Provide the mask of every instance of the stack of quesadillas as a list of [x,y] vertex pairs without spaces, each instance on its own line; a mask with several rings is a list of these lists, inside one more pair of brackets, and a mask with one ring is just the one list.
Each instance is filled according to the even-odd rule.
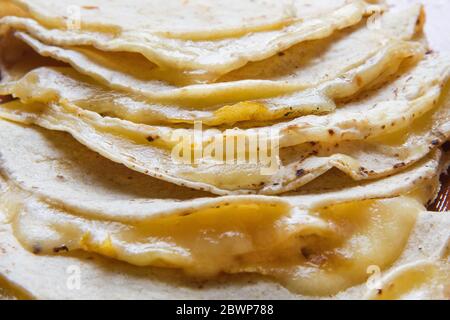
[[412,1],[336,0],[227,1],[205,0],[0,0],[0,297],[50,299],[241,299],[245,298],[344,299],[450,299],[450,214],[425,211],[439,190],[439,175],[447,168],[448,156],[440,148],[450,138],[450,53],[431,49],[423,32],[425,13],[423,6]]

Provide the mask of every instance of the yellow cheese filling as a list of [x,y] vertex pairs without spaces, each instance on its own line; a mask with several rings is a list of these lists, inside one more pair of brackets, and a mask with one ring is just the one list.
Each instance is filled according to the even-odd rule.
[[309,295],[330,295],[363,282],[368,278],[367,268],[374,264],[382,270],[391,265],[401,254],[414,225],[417,213],[423,210],[423,206],[412,197],[398,197],[390,199],[357,201],[311,210],[291,209],[280,205],[226,204],[211,208],[154,218],[145,222],[123,223],[90,219],[78,213],[65,211],[34,198],[28,198],[13,223],[15,235],[27,249],[37,254],[61,254],[74,250],[83,250],[100,254],[136,265],[178,268],[193,277],[211,278],[221,273],[236,273],[249,272],[262,274],[276,279],[292,291]]

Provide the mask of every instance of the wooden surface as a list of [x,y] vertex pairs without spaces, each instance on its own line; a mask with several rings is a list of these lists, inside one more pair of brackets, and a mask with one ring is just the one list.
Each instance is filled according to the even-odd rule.
[[441,212],[450,210],[450,182],[449,175],[447,174],[441,177],[442,186],[439,194],[434,203],[430,205],[428,209],[432,211],[437,211]]

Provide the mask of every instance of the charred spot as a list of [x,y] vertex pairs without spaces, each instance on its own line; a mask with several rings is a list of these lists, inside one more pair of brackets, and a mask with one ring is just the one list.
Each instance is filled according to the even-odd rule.
[[300,169],[296,170],[296,175],[297,177],[301,177],[302,176],[306,173],[304,169]]
[[283,56],[286,54],[283,52],[278,52],[278,56],[282,57]]
[[159,136],[155,135],[156,136],[149,135],[151,136],[146,137],[146,139],[148,142],[152,142],[159,138]]
[[58,180],[64,181],[65,179],[66,178],[62,175],[58,175],[56,176]]
[[313,253],[311,250],[305,247],[301,248],[301,254],[305,259],[309,259]]
[[16,98],[11,95],[0,95],[0,104],[6,103],[14,100],[16,100],[19,98]]
[[380,295],[384,292],[383,291],[382,289],[377,289],[377,294]]
[[293,113],[291,112],[287,112],[283,115],[286,117],[287,117]]
[[405,166],[406,164],[403,162],[401,162],[396,164],[392,167],[395,169],[401,168]]
[[418,26],[421,24],[422,20],[420,16],[419,16],[416,21],[415,25]]
[[381,128],[383,131],[386,127],[386,125],[382,125]]
[[69,252],[69,248],[65,245],[61,245],[63,246],[55,247],[53,248],[53,252],[56,253],[58,253],[62,251]]
[[431,144],[434,146],[438,146],[440,144],[440,140],[439,139],[435,139],[431,141]]
[[42,252],[42,248],[40,244],[34,244],[32,248],[33,255],[34,254],[38,254]]
[[425,54],[428,55],[432,54],[433,52],[433,50],[432,49],[428,49]]
[[311,146],[315,146],[317,143],[312,141],[310,143]]
[[360,87],[363,85],[363,80],[360,76],[356,76],[356,79],[355,77],[357,85]]
[[361,166],[359,169],[359,171],[363,174],[367,175],[369,172],[366,168]]
[[330,135],[334,135],[335,133],[333,129],[329,129],[328,132]]

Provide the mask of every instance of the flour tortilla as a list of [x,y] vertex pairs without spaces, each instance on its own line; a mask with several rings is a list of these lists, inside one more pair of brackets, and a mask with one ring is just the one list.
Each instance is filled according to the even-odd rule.
[[[4,127],[11,136],[1,140],[24,141],[23,151],[11,146],[3,146],[1,171],[7,185],[1,201],[5,213],[13,211],[17,200],[30,204],[38,202],[64,209],[74,215],[72,221],[81,221],[85,219],[100,219],[96,225],[101,228],[101,221],[108,221],[111,226],[118,223],[132,224],[152,223],[156,217],[196,215],[206,208],[215,208],[216,212],[225,215],[228,211],[221,211],[220,207],[226,202],[245,212],[245,204],[250,203],[254,206],[281,205],[302,210],[316,210],[328,205],[370,198],[392,197],[404,193],[409,193],[416,188],[420,191],[417,195],[422,203],[434,198],[437,188],[437,178],[440,171],[438,159],[430,158],[408,172],[369,184],[352,187],[351,181],[347,187],[337,186],[338,189],[325,192],[319,189],[311,188],[308,194],[291,195],[284,197],[241,196],[235,197],[205,197],[192,191],[193,199],[187,199],[186,189],[168,190],[164,183],[156,180],[147,182],[153,188],[144,188],[143,181],[153,179],[135,173],[96,155],[78,144],[70,143],[71,138],[65,134],[5,123]],[[20,228],[25,222],[13,214],[6,220],[13,221],[16,236],[20,236]],[[39,211],[43,215],[37,224],[42,223],[58,213]],[[39,227],[26,233],[27,237],[35,237],[37,231],[46,229]],[[295,222],[306,225],[317,223],[312,218]],[[329,177],[328,185],[322,181],[327,188],[337,181],[336,177]],[[28,193],[22,200],[18,199],[23,192]],[[24,217],[30,218],[34,215],[29,211]],[[175,201],[174,196],[182,195],[179,201]],[[152,199],[142,193],[154,194]],[[22,157],[13,156],[18,152],[22,153]],[[164,200],[170,194],[171,200]],[[46,250],[43,244],[39,250]],[[44,257],[49,260],[57,257]],[[235,210],[231,208],[228,214]],[[46,232],[47,237],[52,234]]]
[[[161,82],[141,90],[140,86],[126,77],[121,77],[126,84],[138,92],[132,94],[124,93],[116,86],[111,86],[119,91],[110,90],[93,82],[90,78],[80,75],[71,68],[61,69],[60,74],[44,69],[35,72],[47,72],[49,84],[53,79],[58,83],[57,89],[62,97],[71,91],[71,98],[78,100],[88,109],[138,123],[151,124],[169,124],[186,123],[190,124],[200,120],[206,125],[212,126],[225,125],[229,126],[250,121],[263,123],[268,121],[285,120],[308,114],[325,114],[333,111],[336,107],[336,100],[352,96],[359,92],[363,92],[371,83],[395,73],[403,62],[419,60],[425,51],[424,46],[418,43],[392,40],[386,44],[372,56],[359,65],[351,60],[352,68],[342,73],[346,66],[341,64],[342,69],[337,71],[330,80],[314,82],[310,79],[299,83],[289,81],[243,80],[213,84],[197,85],[169,89]],[[106,80],[113,82],[122,76],[112,76]],[[306,78],[313,76],[305,71],[299,74]],[[328,76],[333,73],[333,69],[323,69]],[[20,34],[21,39],[31,39],[24,34]],[[316,77],[321,76],[314,71]],[[80,88],[77,92],[73,88]],[[95,67],[87,69],[95,70]]]
[[[190,86],[181,89],[158,80],[181,83],[189,81],[183,74],[160,70],[137,54],[104,52],[87,47],[60,47],[47,45],[25,33],[19,31],[17,35],[35,49],[39,54],[69,63],[77,70],[114,89],[139,94],[151,99],[181,103],[187,99],[201,99],[204,106],[214,104],[233,102],[230,96],[240,95],[235,100],[252,100],[290,92],[294,90],[303,90],[337,78],[359,67],[359,76],[363,79],[370,68],[366,60],[374,57],[377,52],[384,51],[384,55],[400,55],[394,51],[401,49],[401,40],[410,40],[420,33],[423,27],[423,9],[419,4],[387,11],[378,21],[379,28],[364,20],[354,27],[340,31],[325,39],[300,44],[280,54],[260,62],[250,64],[218,80],[219,84]],[[392,64],[390,68],[394,68],[395,59],[391,56]],[[348,51],[349,47],[353,48],[350,55]],[[368,61],[374,63],[378,59]],[[371,82],[366,80],[361,83]],[[378,73],[372,70],[372,74]]]
[[[439,164],[440,152],[433,150],[448,138],[448,99],[440,91],[449,75],[446,60],[437,60],[443,64],[435,75],[427,72],[427,59],[421,72],[414,73],[413,61],[402,68],[403,78],[396,82],[387,74],[379,79],[378,84],[388,79],[397,86],[374,87],[378,101],[388,101],[393,87],[394,106],[409,106],[403,110],[396,110],[402,117],[379,129],[371,127],[385,111],[382,107],[358,124],[356,134],[348,142],[342,135],[329,143],[319,139],[308,145],[295,140],[282,140],[291,152],[281,154],[284,161],[310,161],[317,174],[322,157],[327,171],[298,191],[278,197],[262,196],[217,196],[176,186],[126,169],[77,144],[66,134],[0,121],[1,148],[0,177],[0,210],[7,214],[0,217],[7,224],[0,224],[0,279],[5,279],[0,285],[9,297],[53,298],[55,294],[69,298],[130,298],[234,298],[264,298],[269,291],[273,297],[302,298],[446,298],[450,268],[448,260],[449,216],[423,212],[423,204],[433,199],[439,184],[437,179],[443,165]],[[125,121],[99,116],[55,95],[46,102],[48,83],[34,88],[33,94],[44,100],[37,103],[28,98],[30,85],[9,73],[5,91],[20,96],[23,102],[15,101],[2,105],[3,116],[24,123],[35,123],[70,133],[96,151],[100,144],[89,144],[76,129],[83,128],[110,149],[119,146],[112,154],[124,156],[131,169],[136,158],[119,150],[131,140],[146,144],[160,139],[160,135],[147,135],[149,130],[155,130],[163,136],[173,128],[139,126]],[[281,180],[265,191],[270,194],[293,190],[310,178],[310,172],[294,166],[291,171],[296,177],[293,184],[281,173]],[[213,219],[215,229],[249,227],[241,238],[235,233],[227,234],[227,241],[217,234],[197,232]],[[344,115],[364,113],[362,102],[374,102],[369,94],[345,105]],[[156,240],[150,236],[159,235],[157,225],[165,221],[181,225],[181,230]],[[182,228],[189,219],[196,219],[195,229],[199,238],[184,248],[181,240],[193,230]],[[204,277],[213,276],[215,281],[195,280],[176,271],[157,269],[149,266],[175,267]],[[372,264],[382,267],[383,275],[377,283],[365,282]],[[70,290],[68,274],[81,270],[81,290]],[[360,180],[365,174],[372,178],[399,171],[395,176],[370,182],[355,182],[342,172]],[[278,265],[287,255],[307,263],[288,268]],[[254,238],[255,258],[245,240],[248,235]],[[206,261],[214,259],[209,269],[197,252],[206,252]],[[227,261],[228,255],[237,253],[243,262]],[[266,224],[275,216],[277,233]],[[236,276],[215,276],[218,271],[240,274]],[[218,239],[221,246],[211,251],[210,244]],[[147,267],[131,267],[116,260]],[[343,172],[328,169],[344,165]],[[159,186],[155,188],[141,188],[149,183]],[[328,129],[328,136],[336,136],[334,129]],[[64,127],[65,121],[80,127]],[[248,272],[267,276],[241,275]],[[365,136],[357,136],[365,130],[370,131]],[[388,172],[389,162],[396,170]],[[342,151],[352,158],[341,158]],[[323,258],[327,261],[327,269],[322,266]],[[388,116],[381,121],[392,121],[392,117]],[[290,236],[302,238],[293,242]],[[95,253],[115,259],[104,259]],[[405,162],[395,163],[400,156]],[[102,127],[97,136],[91,134]],[[115,136],[117,140],[102,140]],[[291,252],[301,253],[302,259]],[[28,81],[37,74],[30,73]],[[288,291],[274,282],[280,282]]]
[[[353,0],[349,2],[337,1],[337,7],[324,5],[325,1],[320,3],[316,17],[305,18],[281,28],[266,31],[254,32],[240,36],[213,40],[197,38],[187,40],[163,37],[153,33],[150,28],[138,29],[128,29],[116,24],[129,23],[142,23],[136,15],[140,15],[148,10],[139,11],[138,6],[129,6],[133,13],[129,16],[123,16],[123,10],[114,11],[115,6],[109,6],[109,2],[104,6],[108,12],[120,12],[122,18],[109,22],[115,25],[112,34],[109,26],[105,32],[94,29],[83,29],[83,21],[93,10],[86,10],[81,16],[81,30],[53,29],[47,29],[34,20],[27,18],[7,17],[2,19],[0,23],[9,25],[21,29],[26,29],[39,39],[50,44],[65,45],[92,45],[104,51],[120,51],[141,53],[151,61],[159,65],[173,69],[189,70],[188,72],[207,74],[218,76],[241,67],[250,61],[262,60],[303,41],[323,38],[329,36],[335,31],[358,23],[365,14],[369,14],[380,10],[380,6],[369,4],[360,0]],[[66,23],[61,24],[61,18],[66,15],[67,5],[59,3],[51,7],[57,10],[64,10],[58,12],[53,17],[41,18],[42,8],[31,1],[14,1],[26,6],[31,15],[43,23],[51,24],[59,19],[59,27],[66,28]],[[98,19],[102,16],[109,20],[108,14],[104,15],[94,14],[91,19]],[[310,1],[297,1],[299,10]],[[165,19],[174,15],[167,15],[159,18]],[[145,24],[148,25],[148,16],[145,16]],[[162,5],[159,10],[164,10],[166,6]],[[209,22],[207,30],[212,30]],[[140,1],[140,6],[146,3]],[[168,24],[173,28],[173,23]]]
[[[58,104],[43,105],[35,104],[23,104],[17,100],[0,106],[1,116],[15,121],[38,124],[49,129],[69,132],[79,141],[111,160],[124,164],[132,169],[176,184],[219,194],[244,194],[248,193],[277,194],[297,189],[335,167],[357,180],[364,180],[382,177],[400,171],[419,160],[448,139],[449,133],[448,94],[441,96],[441,86],[448,75],[448,65],[438,59],[428,57],[392,83],[377,90],[368,96],[347,104],[329,117],[342,123],[346,131],[340,132],[333,127],[325,132],[329,142],[301,141],[296,146],[284,147],[282,139],[279,159],[275,153],[268,163],[246,161],[242,163],[223,163],[212,157],[200,157],[198,163],[186,162],[177,163],[172,156],[178,145],[172,138],[173,128],[137,125],[123,120],[104,117],[62,101]],[[21,97],[52,96],[52,91],[47,92],[26,81],[22,86],[20,82],[11,86],[15,95]],[[326,128],[308,128],[315,134]],[[373,110],[362,112],[365,107],[374,104]],[[347,133],[357,136],[353,140],[347,141]],[[270,164],[278,170],[267,173]],[[360,138],[356,129],[361,125]],[[46,84],[43,78],[36,83]],[[391,96],[396,97],[396,101],[389,100]],[[29,78],[34,83],[32,74]],[[339,136],[346,138],[339,141]],[[305,139],[304,135],[297,138]],[[448,89],[442,91],[447,94]],[[441,68],[440,74],[436,73]],[[28,93],[31,88],[33,93]]]
[[[262,127],[261,130],[275,129],[280,131],[280,143],[282,147],[298,144],[310,141],[323,141],[338,142],[343,139],[357,140],[391,132],[409,126],[415,118],[430,110],[440,95],[442,87],[448,79],[450,72],[450,60],[445,55],[430,54],[417,64],[414,60],[404,64],[398,73],[388,78],[386,83],[347,101],[341,102],[335,112],[323,116],[313,115],[301,117],[274,125],[270,127]],[[37,101],[45,103],[59,99],[67,100],[76,104],[82,95],[90,97],[97,93],[92,87],[86,86],[61,75],[66,69],[51,69],[43,68],[31,72],[29,77],[25,77],[19,82],[12,81],[9,83],[5,80],[0,87],[0,93],[5,95],[12,94],[20,98],[25,102]],[[59,82],[67,82],[66,86],[71,88],[72,92],[64,91],[55,84]],[[217,130],[205,130],[205,136],[208,137],[221,132]],[[136,117],[141,114],[140,105],[136,104]],[[344,88],[348,83],[344,78],[340,85]],[[80,105],[89,109],[87,101]],[[116,104],[114,108],[123,109],[120,104]],[[30,94],[34,87],[38,88]],[[81,91],[74,90],[79,87]]]
[[[105,53],[84,47],[76,49],[48,46],[22,32],[15,33],[41,54],[69,63],[79,71],[120,92],[109,91],[72,71],[65,72],[68,77],[57,76],[58,91],[67,91],[64,86],[70,86],[70,91],[75,93],[74,87],[80,87],[79,96],[86,108],[101,113],[140,123],[153,124],[190,123],[201,121],[207,125],[230,125],[244,121],[272,121],[278,119],[289,119],[306,114],[324,114],[335,109],[337,99],[351,96],[363,90],[375,80],[395,72],[405,59],[411,60],[420,59],[426,49],[423,44],[410,41],[423,28],[422,6],[414,5],[405,8],[389,11],[379,21],[381,28],[376,28],[365,21],[350,30],[345,30],[325,39],[298,45],[284,52],[282,56],[277,56],[241,69],[215,84],[193,85],[180,87],[171,85],[156,79],[172,81],[183,79],[178,73],[156,68],[145,59],[129,53]],[[25,58],[20,57],[17,61],[42,61],[40,57],[30,54]],[[18,72],[10,61],[11,67],[2,73]],[[352,54],[348,54],[348,47],[353,47]],[[265,70],[263,74],[257,74],[257,70]],[[80,85],[73,84],[73,76]]]
[[[310,1],[270,1],[263,4],[259,1],[229,1],[226,5],[217,1],[156,1],[150,4],[142,1],[130,1],[125,5],[117,1],[110,1],[106,3],[101,1],[89,1],[84,4],[82,0],[77,4],[83,12],[82,17],[82,28],[88,30],[118,29],[122,31],[129,30],[144,30],[149,33],[170,38],[183,38],[187,40],[228,37],[242,35],[246,33],[277,29],[285,25],[293,23],[295,19],[300,19],[308,17],[316,17],[324,12],[329,12],[344,5],[346,1],[316,1],[312,6]],[[12,1],[8,4],[24,8],[38,20],[47,26],[62,29],[66,28],[66,21],[64,17],[67,13],[68,7],[73,4],[66,1],[58,1],[47,3],[41,6],[34,1]],[[182,26],[180,23],[182,11]]]
[[[30,297],[40,299],[192,299],[261,299],[265,299],[269,293],[273,299],[320,299],[320,297],[304,296],[292,293],[278,284],[260,276],[248,275],[220,276],[216,281],[195,281],[184,278],[179,272],[154,268],[135,267],[93,254],[80,252],[68,255],[38,256],[26,251],[13,236],[9,225],[0,225],[1,235],[0,246],[4,251],[0,264],[0,272],[9,283],[19,288]],[[392,267],[386,270],[386,274],[397,274],[412,264],[422,261],[436,260],[437,253],[448,241],[448,213],[424,213],[420,214],[403,254]],[[441,285],[428,287],[405,288],[397,298],[411,298],[410,291],[424,299],[449,299]],[[367,288],[365,284],[361,284],[326,299],[353,299],[372,298],[373,290]],[[70,290],[68,286],[70,278],[78,269],[81,273],[81,290]],[[384,277],[380,278],[384,284],[393,277]],[[448,271],[448,262],[437,261],[436,264],[444,263]]]
[[185,214],[191,210],[212,208],[227,203],[259,203],[263,205],[277,204],[281,206],[311,209],[326,206],[330,204],[361,199],[387,198],[393,195],[405,194],[416,184],[427,184],[431,185],[428,198],[432,199],[437,188],[435,179],[441,169],[439,164],[440,152],[436,151],[415,165],[396,175],[370,182],[356,182],[337,171],[330,171],[300,191],[290,193],[282,197],[263,196],[259,195],[215,196],[209,193],[188,189],[147,176],[110,161],[91,151],[78,143],[69,134],[33,127],[29,127],[1,120],[1,140],[1,173],[4,178],[13,182],[18,188],[51,202],[71,209],[92,218],[107,219],[122,222],[144,221],[169,214]]
[[[309,144],[302,147],[281,149],[281,156],[286,158],[276,174],[269,175],[261,169],[270,167],[248,162],[243,164],[223,164],[215,162],[215,166],[209,166],[205,159],[198,165],[174,162],[170,150],[148,147],[147,135],[142,136],[142,142],[134,145],[111,133],[105,135],[89,118],[77,123],[76,127],[72,125],[77,113],[68,113],[63,110],[38,118],[21,105],[15,108],[10,108],[16,101],[2,105],[2,116],[21,122],[36,123],[55,130],[68,131],[83,143],[106,157],[127,165],[132,169],[182,186],[186,186],[219,194],[242,194],[251,193],[274,194],[296,189],[334,167],[338,168],[355,179],[360,180],[371,179],[397,172],[414,163],[445,141],[448,131],[444,134],[449,118],[439,118],[444,122],[431,133],[426,130],[432,127],[425,125],[425,131],[420,123],[409,140],[390,143],[389,136],[384,145],[369,142],[351,143],[343,142],[336,146],[319,145],[312,148]],[[43,110],[47,113],[49,108],[38,108],[37,113]],[[150,171],[153,162],[155,170]],[[59,123],[54,122],[54,115]],[[250,188],[242,190],[242,186]],[[260,184],[261,179],[266,185]],[[95,137],[95,142],[89,137]],[[244,173],[248,174],[244,180]]]

